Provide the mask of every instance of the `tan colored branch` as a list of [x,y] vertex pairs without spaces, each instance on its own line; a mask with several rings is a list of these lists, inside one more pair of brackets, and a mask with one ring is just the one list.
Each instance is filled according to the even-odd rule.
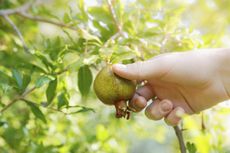
[[110,13],[111,13],[112,17],[118,31],[118,32],[122,31],[122,27],[120,23],[119,22],[117,17],[113,6],[111,2],[111,0],[107,0],[108,5]]
[[36,87],[34,87],[32,88],[27,90],[22,94],[21,95],[16,97],[8,103],[5,107],[0,110],[0,113],[4,113],[7,109],[18,101],[21,100],[36,89]]
[[186,153],[186,149],[184,141],[183,136],[181,129],[177,126],[176,126],[174,127],[173,127],[178,140],[180,148],[181,153]]
[[34,16],[24,12],[21,12],[17,13],[17,14],[25,18],[35,21],[47,23],[55,25],[61,27],[70,29],[76,31],[79,29],[74,27],[73,27],[70,25],[60,22],[58,22],[46,19],[38,16]]
[[8,15],[15,14],[21,12],[25,12],[26,11],[31,7],[32,3],[31,1],[27,3],[26,3],[23,5],[19,7],[12,9],[10,9],[0,10],[0,16]]
[[3,15],[4,19],[11,25],[18,36],[22,43],[23,47],[25,51],[25,52],[29,53],[29,50],[27,46],[21,33],[19,29],[14,23],[8,16],[9,15]]

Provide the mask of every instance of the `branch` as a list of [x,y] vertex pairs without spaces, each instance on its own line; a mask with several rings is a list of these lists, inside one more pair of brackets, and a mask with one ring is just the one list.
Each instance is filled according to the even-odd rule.
[[13,99],[10,103],[9,101],[9,105],[8,103],[3,109],[2,108],[0,112],[1,114],[11,106],[19,100],[18,96],[17,98]]
[[[36,21],[41,22],[52,24],[63,28],[67,28],[76,31],[80,28],[76,28],[71,25],[66,24],[61,22],[58,22],[42,18],[42,17],[30,15],[31,14],[26,13],[31,7],[33,3],[31,1],[27,3],[26,3],[20,7],[12,9],[10,9],[0,10],[0,16],[2,16],[6,19],[16,32],[23,45],[24,49],[27,53],[29,53],[28,48],[20,31],[18,28],[8,16],[11,15],[16,14],[21,16],[22,17],[32,20]],[[34,2],[35,4],[40,2],[41,3],[43,2],[39,0],[35,0]]]
[[14,30],[17,34],[22,43],[23,47],[25,51],[25,52],[30,53],[28,48],[20,31],[16,25],[14,23],[8,16],[9,15],[3,15],[3,16],[8,23],[12,26]]
[[70,29],[76,31],[79,29],[74,27],[73,27],[70,25],[60,22],[58,22],[46,19],[43,18],[38,16],[34,16],[24,12],[18,12],[17,14],[21,16],[22,17],[32,20],[36,21],[41,22],[52,24],[57,26]]
[[[24,98],[20,99],[25,102],[29,102],[34,104],[35,105],[39,107],[41,106],[50,110],[62,113],[65,115],[71,115],[77,113],[82,112],[82,110],[90,111],[95,112],[94,109],[82,106],[77,105],[75,106],[69,106],[70,109],[72,107],[79,107],[83,108],[79,110],[74,112],[68,112],[70,113],[66,112],[62,111],[62,110],[51,107],[45,107],[41,105],[30,100],[28,100]],[[66,108],[69,108],[68,107],[63,107]]]
[[36,88],[37,87],[34,87],[30,89],[25,91],[24,93],[19,96],[18,96],[9,102],[5,107],[0,110],[0,112],[1,114],[7,110],[8,108],[14,104],[19,100],[21,100],[25,97],[30,93],[34,91]]
[[57,72],[52,73],[52,75],[60,75],[68,71],[68,68],[64,68],[64,69]]
[[111,2],[111,0],[107,0],[108,5],[110,13],[111,13],[112,17],[118,31],[118,32],[122,31],[122,27],[117,18],[115,11]]
[[181,129],[177,126],[175,126],[173,127],[177,137],[179,144],[181,153],[186,153],[186,149],[184,141],[183,136]]
[[203,132],[206,130],[205,121],[204,116],[204,112],[202,112],[201,115],[201,128]]
[[21,6],[17,8],[11,9],[0,10],[0,16],[2,16],[14,14],[21,12],[25,12],[26,11],[31,7],[32,3],[31,1],[29,2],[28,2]]

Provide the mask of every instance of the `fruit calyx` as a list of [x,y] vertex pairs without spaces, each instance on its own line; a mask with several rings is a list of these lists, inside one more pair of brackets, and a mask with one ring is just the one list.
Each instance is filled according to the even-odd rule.
[[122,118],[123,117],[127,119],[127,121],[130,117],[131,109],[129,109],[129,108],[126,101],[117,101],[119,102],[115,102],[114,104],[116,111],[116,118]]

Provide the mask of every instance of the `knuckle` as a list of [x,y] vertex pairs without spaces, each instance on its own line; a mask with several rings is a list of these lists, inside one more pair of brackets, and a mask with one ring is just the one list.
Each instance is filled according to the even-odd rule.
[[171,119],[165,118],[165,123],[170,126],[176,126],[178,123]]
[[160,120],[161,118],[161,117],[158,113],[158,116],[156,112],[155,114],[155,110],[154,112],[150,107],[147,107],[145,111],[145,115],[148,116],[146,117],[152,120]]
[[141,109],[145,108],[147,104],[145,98],[141,96],[139,96],[136,100],[135,102],[134,100],[134,104],[140,109]]

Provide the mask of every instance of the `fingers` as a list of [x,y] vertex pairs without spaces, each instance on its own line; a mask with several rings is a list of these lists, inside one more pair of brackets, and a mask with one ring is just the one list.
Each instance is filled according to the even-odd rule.
[[176,54],[171,53],[169,54],[162,54],[161,56],[157,56],[149,60],[141,62],[137,62],[132,64],[122,65],[124,64],[117,64],[113,65],[112,70],[113,68],[113,72],[122,77],[131,80],[146,80],[150,78],[153,78],[158,77],[165,73],[171,68],[173,64],[177,62],[177,58],[180,57]]
[[178,125],[182,117],[185,113],[184,109],[180,107],[177,107],[171,111],[165,119],[165,121],[168,125],[173,126],[174,126]]
[[147,84],[137,89],[136,94],[138,94],[140,96],[144,97],[147,101],[155,96],[156,96],[153,90],[151,85],[147,83]]
[[131,80],[144,80],[149,78],[150,77],[154,77],[154,74],[158,74],[156,70],[159,70],[160,66],[158,63],[153,60],[150,60],[142,62],[138,62],[131,64],[124,65],[122,64],[117,64],[113,65],[112,70],[113,68],[113,72],[122,77]]
[[129,102],[129,106],[133,111],[138,112],[145,108],[147,104],[147,101],[153,97],[155,96],[150,85],[146,84],[145,86],[141,87],[138,89],[137,90],[131,101]]
[[157,99],[158,100],[156,100],[147,107],[145,111],[145,114],[149,119],[154,120],[159,120],[166,116],[171,112],[173,108],[173,103],[172,105],[171,101],[167,100],[166,99],[161,101]]
[[135,94],[131,101],[129,103],[129,107],[132,111],[137,112],[139,112],[146,107],[147,103],[147,100],[142,96],[137,95],[139,94]]

